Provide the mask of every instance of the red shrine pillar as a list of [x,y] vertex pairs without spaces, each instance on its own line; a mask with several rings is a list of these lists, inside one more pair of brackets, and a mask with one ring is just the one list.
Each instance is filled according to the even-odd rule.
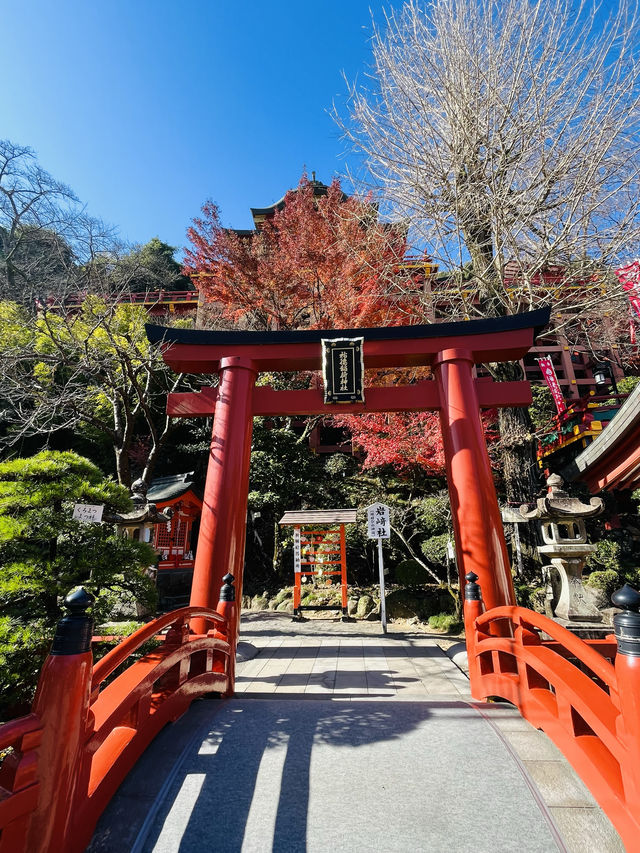
[[[257,371],[251,360],[239,357],[221,359],[219,373],[220,381],[215,408],[210,452],[192,587],[190,604],[216,609],[224,575],[230,573],[234,576],[237,600],[241,602],[245,543],[249,472],[253,418],[252,400]],[[196,633],[204,633],[206,629],[204,619],[193,619],[190,628]],[[241,609],[239,605],[236,609],[239,617]]]
[[449,492],[454,530],[461,592],[465,584],[465,575],[472,571],[476,573],[483,592],[486,609],[502,605],[515,605],[515,595],[498,502],[485,441],[478,400],[472,371],[474,362],[470,352],[462,349],[447,349],[439,353],[434,364],[435,377],[438,384],[441,404],[440,415]]

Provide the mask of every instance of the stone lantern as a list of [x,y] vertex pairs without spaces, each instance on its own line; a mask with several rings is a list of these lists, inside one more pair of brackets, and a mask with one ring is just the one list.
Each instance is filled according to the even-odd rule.
[[170,523],[174,512],[170,507],[158,512],[156,504],[147,500],[148,485],[140,479],[134,482],[131,487],[131,497],[134,509],[125,513],[114,513],[103,517],[105,521],[116,524],[122,535],[136,541],[153,542],[153,530],[156,525],[163,523]]
[[539,519],[544,544],[538,547],[538,552],[550,563],[542,568],[547,582],[551,584],[552,570],[556,570],[560,579],[560,589],[554,616],[573,622],[602,622],[602,615],[586,596],[582,579],[582,573],[587,556],[596,550],[596,546],[587,543],[585,519],[599,515],[603,509],[602,498],[591,498],[589,504],[583,504],[579,498],[571,497],[563,488],[564,481],[560,475],[554,474],[547,479],[548,493],[533,504],[526,504],[520,507],[520,514],[527,520]]

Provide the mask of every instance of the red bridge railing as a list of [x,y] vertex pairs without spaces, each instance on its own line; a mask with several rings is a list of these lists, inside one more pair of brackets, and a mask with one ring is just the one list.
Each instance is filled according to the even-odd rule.
[[[628,853],[640,852],[640,612],[640,594],[626,585],[611,598],[617,606],[625,609],[615,617],[615,635],[603,641],[584,641],[544,615],[519,607],[497,607],[485,613],[476,574],[469,573],[465,590],[465,624],[472,696],[479,701],[498,696],[516,705],[526,719],[549,736],[568,759],[619,832]],[[544,641],[541,633],[553,639]]]
[[[31,714],[0,726],[0,753],[7,750],[0,771],[0,853],[81,853],[89,843],[98,819],[121,782],[162,727],[182,715],[196,697],[213,691],[225,696],[233,695],[235,676],[235,593],[232,575],[226,575],[217,610],[189,606],[164,615],[142,627],[94,665],[91,650],[92,621],[86,612],[92,597],[79,589],[65,600],[69,613],[59,624],[50,655],[44,664]],[[191,635],[188,624],[195,616],[211,624],[207,634]]]

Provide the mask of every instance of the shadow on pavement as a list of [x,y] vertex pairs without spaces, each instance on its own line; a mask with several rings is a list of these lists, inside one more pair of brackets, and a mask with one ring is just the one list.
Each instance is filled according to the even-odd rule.
[[[150,832],[140,850],[172,850],[188,853],[210,849],[232,853],[242,849],[252,809],[260,813],[263,804],[254,802],[259,774],[261,797],[268,790],[274,799],[269,812],[275,811],[275,823],[264,827],[264,851],[305,851],[307,842],[307,816],[310,791],[310,765],[313,746],[324,745],[345,748],[344,765],[335,765],[335,773],[344,773],[348,767],[349,751],[380,741],[396,740],[430,717],[432,713],[428,703],[406,703],[401,714],[396,704],[381,702],[373,704],[343,704],[320,701],[309,703],[277,702],[272,699],[269,703],[232,700],[220,709],[197,754],[186,760],[175,780],[172,793],[160,807]],[[439,708],[460,709],[460,715],[467,717],[471,709],[464,702],[439,703]],[[354,788],[366,783],[366,779],[353,779]],[[329,776],[326,786],[333,784]]]

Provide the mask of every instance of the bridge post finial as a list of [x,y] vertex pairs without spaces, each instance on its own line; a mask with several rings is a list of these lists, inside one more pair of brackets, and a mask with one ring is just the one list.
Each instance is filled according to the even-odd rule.
[[465,575],[466,584],[464,590],[464,596],[466,601],[482,601],[482,593],[480,585],[477,583],[478,577],[474,572],[470,572]]
[[220,601],[232,602],[236,601],[235,596],[234,578],[232,574],[229,573],[223,576],[223,583],[220,594]]
[[238,615],[235,602],[236,592],[234,585],[234,576],[228,572],[222,577],[223,583],[221,588],[219,602],[217,608],[217,613],[224,617],[226,622],[225,634],[220,636],[224,636],[230,647],[230,651],[227,671],[228,685],[224,695],[228,697],[234,695],[235,685],[235,662],[238,628]]
[[81,771],[88,728],[91,685],[93,662],[91,648],[93,621],[87,611],[94,598],[81,587],[69,594],[65,600],[66,615],[59,621],[51,651],[42,667],[32,711],[42,722],[42,737],[39,749],[39,799],[29,825],[26,850],[68,850],[70,842],[69,834],[75,795],[82,796],[75,788],[82,777]]
[[611,601],[617,607],[621,608],[623,612],[614,615],[614,628],[619,654],[635,657],[640,657],[640,593],[626,583],[622,588],[612,594]]
[[64,602],[66,613],[57,625],[50,655],[71,655],[80,654],[90,651],[93,628],[93,618],[86,612],[95,599],[83,587],[79,587],[67,595]]
[[483,614],[484,608],[481,586],[477,583],[478,576],[475,572],[471,571],[465,575],[464,600],[463,610],[470,682],[472,695],[476,698],[482,698],[479,666],[475,651],[477,637],[476,620]]

